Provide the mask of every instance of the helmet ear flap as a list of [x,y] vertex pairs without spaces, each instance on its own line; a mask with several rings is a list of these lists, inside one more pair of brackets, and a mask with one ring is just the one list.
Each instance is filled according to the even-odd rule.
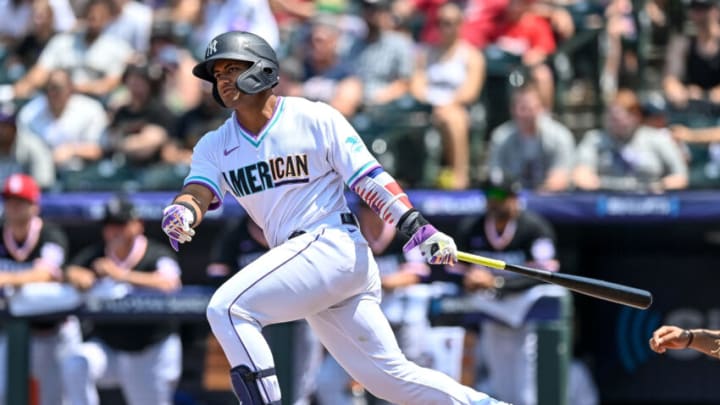
[[212,94],[215,100],[220,106],[225,107],[227,107],[226,106],[222,100],[222,98],[221,98],[217,87],[217,83],[213,83],[212,92]]

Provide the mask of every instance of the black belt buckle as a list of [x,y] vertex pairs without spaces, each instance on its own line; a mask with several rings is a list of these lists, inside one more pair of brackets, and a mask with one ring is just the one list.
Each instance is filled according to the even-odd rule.
[[[356,217],[351,213],[341,213],[340,215],[341,219],[341,223],[345,225],[350,225],[359,226]],[[291,233],[288,239],[292,239],[306,233],[306,231],[302,230],[296,230]]]
[[288,239],[292,239],[301,235],[305,234],[306,232],[302,230],[297,230],[293,232],[292,232],[289,237]]
[[357,220],[356,220],[355,216],[351,213],[342,213],[340,214],[341,218],[341,223],[347,225],[351,225],[358,226]]

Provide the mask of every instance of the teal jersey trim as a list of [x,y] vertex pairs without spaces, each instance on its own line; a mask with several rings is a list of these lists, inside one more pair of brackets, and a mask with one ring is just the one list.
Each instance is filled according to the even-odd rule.
[[223,195],[220,189],[217,184],[210,179],[206,177],[202,176],[193,176],[185,179],[184,184],[185,185],[195,182],[198,182],[205,183],[211,186],[214,190],[213,190],[215,195],[219,197]]
[[355,182],[356,178],[357,177],[367,170],[370,166],[374,165],[377,163],[374,161],[370,161],[364,165],[359,169],[350,177],[346,183],[346,184],[350,186]]
[[257,138],[249,134],[242,126],[238,125],[239,130],[241,135],[251,144],[257,148],[260,145],[267,134],[273,127],[277,122],[284,109],[285,99],[284,97],[279,97],[279,104],[276,108],[275,112],[269,123],[263,128]]

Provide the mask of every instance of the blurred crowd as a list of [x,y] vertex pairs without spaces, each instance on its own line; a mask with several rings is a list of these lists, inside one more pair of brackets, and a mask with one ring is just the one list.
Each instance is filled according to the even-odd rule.
[[114,190],[173,190],[182,184],[196,140],[230,115],[215,103],[209,87],[190,75],[210,38],[226,30],[248,30],[261,35],[274,46],[281,62],[281,78],[276,93],[287,96],[301,96],[330,103],[349,119],[383,165],[408,187],[460,190],[474,187],[491,176],[520,178],[525,188],[541,192],[600,190],[655,192],[689,188],[712,188],[720,183],[720,127],[715,114],[720,98],[720,7],[714,0],[255,0],[0,0],[0,180],[18,170],[32,175],[46,191]]

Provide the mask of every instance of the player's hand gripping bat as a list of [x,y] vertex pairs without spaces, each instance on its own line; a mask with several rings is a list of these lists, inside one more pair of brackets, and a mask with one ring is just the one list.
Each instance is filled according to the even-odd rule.
[[509,271],[527,276],[545,282],[565,287],[575,292],[612,302],[640,309],[646,309],[652,304],[652,294],[648,291],[597,279],[555,272],[506,263],[502,261],[459,251],[457,255],[459,261],[476,264],[496,269]]

